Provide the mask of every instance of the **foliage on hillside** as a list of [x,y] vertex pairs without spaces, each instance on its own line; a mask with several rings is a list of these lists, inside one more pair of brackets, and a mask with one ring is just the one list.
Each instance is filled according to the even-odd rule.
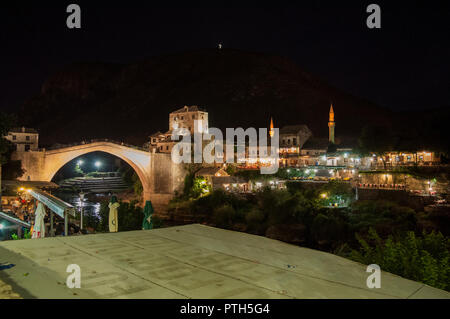
[[[220,190],[216,190],[204,196],[197,198],[178,197],[169,204],[169,214],[191,214],[198,221],[222,228],[237,230],[265,236],[308,247],[327,251],[346,257],[352,256],[367,264],[373,255],[368,255],[362,250],[357,253],[364,238],[370,238],[375,231],[382,238],[388,240],[389,236],[400,238],[406,234],[411,237],[411,233],[421,234],[420,222],[427,222],[430,216],[416,213],[413,209],[388,201],[358,201],[345,208],[327,208],[323,206],[324,200],[321,195],[325,192],[342,196],[353,196],[344,183],[330,183],[319,189],[303,188],[301,183],[291,183],[286,190],[276,190],[265,188],[254,194],[234,194]],[[410,275],[410,272],[391,267],[387,269],[380,265],[382,269],[438,287],[448,287],[445,281],[446,277],[436,277],[436,272],[449,266],[443,258],[434,260],[426,256],[427,252],[434,256],[425,245],[420,254],[424,267],[429,267],[421,274]],[[446,224],[441,222],[435,224],[435,231],[445,230]],[[424,243],[433,239],[424,235]],[[407,254],[401,258],[407,260],[411,257]],[[449,215],[439,217],[448,221]],[[444,236],[440,232],[438,236]],[[417,241],[423,240],[417,237]]]
[[378,264],[383,271],[390,272],[412,280],[419,281],[434,287],[450,291],[450,239],[445,237],[440,233],[423,233],[421,237],[417,237],[415,233],[411,231],[404,233],[400,236],[389,235],[387,239],[383,240],[372,227],[368,233],[367,239],[357,235],[357,238],[360,244],[360,250],[353,250],[349,256],[354,260],[366,264]]

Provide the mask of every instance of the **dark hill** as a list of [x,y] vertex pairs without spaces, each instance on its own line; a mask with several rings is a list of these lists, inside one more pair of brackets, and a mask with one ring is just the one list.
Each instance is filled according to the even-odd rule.
[[208,109],[211,127],[267,127],[271,115],[278,127],[288,124],[307,124],[317,136],[326,136],[328,131],[327,125],[329,105],[333,102],[337,124],[336,135],[357,135],[364,125],[376,122],[388,123],[392,115],[389,111],[334,88],[303,70],[290,60],[276,56],[232,50],[203,50],[187,53],[154,57],[141,62],[123,65],[94,63],[70,65],[43,83],[41,94],[26,102],[21,111],[20,119],[28,126],[40,129],[42,144],[65,143],[94,138],[112,138],[136,144],[145,143],[148,135],[157,130],[168,130],[168,113],[184,105],[197,105]]

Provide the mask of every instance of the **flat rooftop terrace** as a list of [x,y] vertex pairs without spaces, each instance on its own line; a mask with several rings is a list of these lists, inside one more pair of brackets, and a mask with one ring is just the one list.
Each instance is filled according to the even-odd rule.
[[[6,241],[0,243],[0,264],[13,266],[0,270],[0,285],[11,286],[11,294],[17,294],[24,298],[259,298],[450,298],[450,293],[382,271],[380,289],[369,289],[366,285],[367,274],[365,266],[331,254],[288,244],[263,237],[195,224],[160,229],[52,238]],[[78,264],[81,269],[81,288],[70,289],[65,285],[67,276],[66,269],[69,264]]]

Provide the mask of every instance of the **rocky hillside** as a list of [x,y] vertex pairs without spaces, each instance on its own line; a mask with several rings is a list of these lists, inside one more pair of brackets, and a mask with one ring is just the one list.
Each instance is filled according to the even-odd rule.
[[148,135],[158,130],[168,130],[168,113],[184,105],[198,105],[208,109],[210,118],[210,126],[220,128],[241,126],[267,127],[271,115],[277,127],[289,124],[307,124],[317,137],[328,135],[327,120],[329,105],[333,102],[337,124],[336,136],[358,134],[365,124],[376,122],[388,123],[393,115],[386,110],[334,88],[303,70],[293,62],[285,58],[263,54],[230,50],[201,50],[187,53],[155,57],[139,62],[122,65],[117,64],[89,63],[70,65],[47,80],[42,86],[41,93],[26,102],[18,116],[24,125],[39,128],[41,135],[41,144],[65,143],[94,138],[112,138],[136,144],[144,144]]

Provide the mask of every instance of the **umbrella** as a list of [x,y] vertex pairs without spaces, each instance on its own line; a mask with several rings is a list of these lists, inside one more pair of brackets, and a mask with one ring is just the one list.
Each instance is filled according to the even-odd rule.
[[40,202],[39,202],[36,209],[35,214],[35,220],[33,228],[32,238],[41,238],[45,237],[45,227],[44,218],[45,214],[46,214],[44,205]]
[[118,208],[120,205],[117,200],[117,197],[113,195],[110,202],[108,206],[110,210],[109,213],[109,231],[112,232],[117,232],[118,230]]
[[154,211],[151,201],[146,201],[146,202],[143,213],[144,213],[144,219],[142,225],[142,229],[145,230],[152,229],[153,227],[152,216]]

